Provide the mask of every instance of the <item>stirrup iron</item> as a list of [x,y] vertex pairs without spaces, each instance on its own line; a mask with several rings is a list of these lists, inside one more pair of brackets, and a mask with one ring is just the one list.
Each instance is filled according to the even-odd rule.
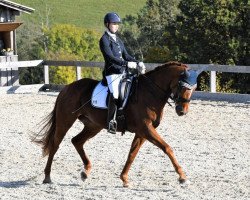
[[117,107],[116,106],[114,114],[113,119],[110,120],[108,127],[108,131],[109,133],[116,134],[117,126],[116,115],[117,111]]
[[112,119],[109,123],[108,128],[108,132],[114,134],[116,134],[117,127],[117,123],[115,119]]

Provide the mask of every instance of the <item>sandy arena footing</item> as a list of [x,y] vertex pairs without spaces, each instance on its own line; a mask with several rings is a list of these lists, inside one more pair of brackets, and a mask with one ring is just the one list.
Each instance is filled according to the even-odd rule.
[[104,129],[97,136],[87,142],[85,146],[86,151],[92,161],[93,167],[91,175],[85,182],[81,181],[80,175],[82,164],[79,156],[71,143],[71,138],[81,131],[83,126],[80,122],[76,122],[64,139],[54,159],[51,172],[52,184],[42,184],[44,176],[43,172],[47,159],[42,157],[41,148],[30,142],[29,136],[31,132],[37,132],[40,128],[38,124],[45,116],[49,114],[54,106],[56,95],[36,94],[1,94],[0,109],[1,122],[0,127],[0,195],[1,200],[22,199],[48,199],[52,200],[61,199],[127,199],[176,199],[180,200],[188,199],[192,200],[209,199],[228,199],[243,200],[250,199],[250,153],[250,104],[244,103],[232,103],[224,101],[195,100],[191,102],[190,112],[185,116],[179,118],[172,107],[166,105],[163,119],[157,130],[173,149],[177,159],[186,173],[190,183],[184,187],[179,184],[177,175],[169,159],[156,147],[148,142],[143,145],[130,171],[129,176],[134,187],[128,188],[123,188],[119,176],[125,163],[134,134],[126,132],[125,136],[108,134]]

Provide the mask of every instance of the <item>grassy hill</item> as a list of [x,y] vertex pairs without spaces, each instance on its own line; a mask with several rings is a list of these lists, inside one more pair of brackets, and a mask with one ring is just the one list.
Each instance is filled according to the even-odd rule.
[[20,16],[20,20],[31,23],[40,24],[45,21],[48,12],[45,10],[49,10],[49,20],[50,24],[60,23],[73,24],[77,26],[95,30],[101,32],[103,31],[103,16],[108,12],[113,11],[119,13],[120,16],[123,17],[128,14],[136,14],[145,4],[146,0],[116,0],[118,1],[110,0],[11,0],[14,2],[19,3],[25,6],[31,7],[35,9],[35,12],[30,15],[25,13]]

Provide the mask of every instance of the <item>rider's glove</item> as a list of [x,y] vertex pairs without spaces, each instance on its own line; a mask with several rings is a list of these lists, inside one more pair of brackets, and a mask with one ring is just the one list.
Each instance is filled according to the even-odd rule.
[[141,74],[145,74],[146,68],[143,62],[139,62],[138,64],[139,68]]
[[136,69],[137,65],[137,63],[135,62],[128,62],[127,66],[129,67],[127,68]]

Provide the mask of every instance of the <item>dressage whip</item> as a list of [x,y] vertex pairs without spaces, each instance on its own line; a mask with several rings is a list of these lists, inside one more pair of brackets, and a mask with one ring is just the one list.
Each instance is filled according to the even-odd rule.
[[[158,88],[161,92],[165,94],[167,92],[165,91],[150,79],[146,76],[144,74],[140,73],[139,69],[138,71],[138,75],[142,75],[144,77],[152,83],[153,83],[154,86]],[[74,114],[80,110],[87,104],[91,101],[91,98],[87,101],[77,109],[76,110],[71,113]],[[104,88],[98,92],[95,96],[92,97],[94,97],[98,96],[105,88]],[[121,74],[109,84],[107,85],[111,85],[110,84],[124,74]],[[170,105],[172,108],[172,104],[171,106],[170,102],[167,101],[168,105]]]

